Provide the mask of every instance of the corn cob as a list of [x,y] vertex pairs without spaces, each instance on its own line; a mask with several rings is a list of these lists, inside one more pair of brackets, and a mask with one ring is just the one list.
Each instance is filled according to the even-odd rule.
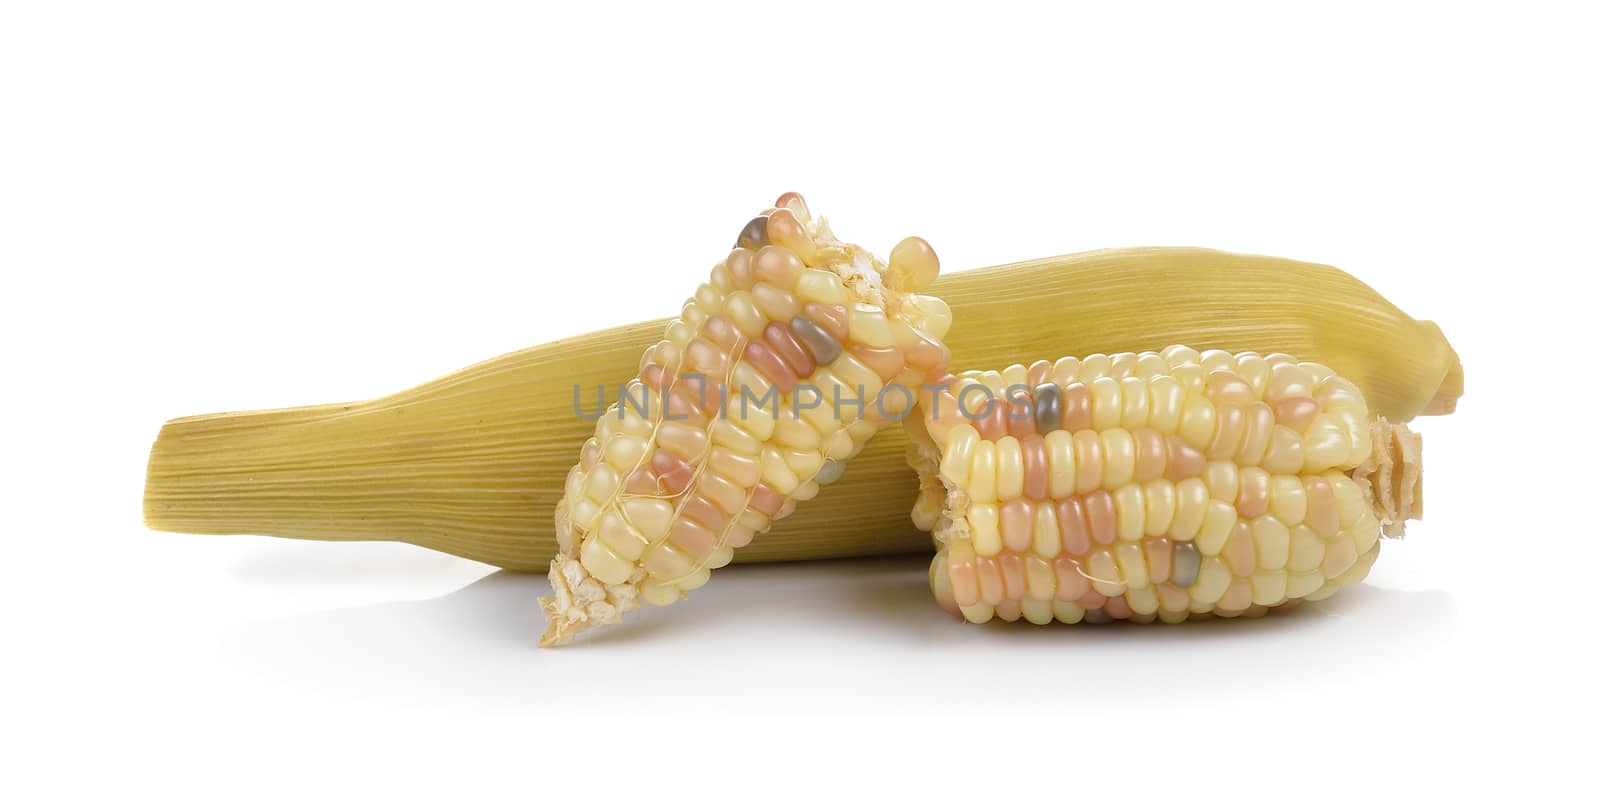
[[735,249],[716,267],[641,361],[639,374],[596,424],[595,435],[585,442],[554,514],[558,551],[548,570],[554,596],[540,601],[550,626],[540,644],[557,645],[590,626],[616,622],[641,601],[662,607],[706,583],[712,570],[730,562],[734,553],[844,473],[844,466],[889,417],[895,421],[911,413],[919,387],[949,366],[949,352],[941,341],[952,320],[945,302],[916,292],[934,281],[940,264],[929,245],[909,237],[894,248],[886,264],[854,245],[835,240],[824,220],[813,221],[801,197],[791,192],[743,227]]
[[929,579],[939,605],[967,621],[1102,622],[1114,619],[1179,622],[1196,615],[1258,616],[1273,608],[1322,599],[1366,576],[1378,553],[1379,535],[1399,536],[1407,518],[1421,517],[1420,438],[1401,425],[1370,417],[1360,390],[1330,369],[1281,354],[1263,356],[1172,346],[1159,353],[1095,355],[946,377],[907,424],[917,444],[907,453],[922,482],[912,521],[935,536],[937,548]]
[[[639,372],[639,351],[664,337],[665,319],[558,341],[492,359],[402,393],[354,403],[188,417],[167,422],[151,450],[144,504],[145,523],[158,530],[213,534],[252,533],[304,539],[404,541],[515,570],[543,572],[557,549],[551,519],[575,450],[593,433],[595,424],[572,411],[572,386],[621,385]],[[1199,249],[1147,248],[1090,252],[943,275],[928,291],[945,300],[962,319],[947,337],[955,366],[962,368],[1105,350],[1159,349],[1178,341],[1202,348],[1275,350],[1329,365],[1359,387],[1373,411],[1396,421],[1450,411],[1462,390],[1461,364],[1436,325],[1412,319],[1360,281],[1333,267]],[[905,520],[918,480],[904,464],[905,435],[892,424],[853,461],[844,477],[768,536],[739,553],[739,561],[797,560],[922,551],[928,540]]]

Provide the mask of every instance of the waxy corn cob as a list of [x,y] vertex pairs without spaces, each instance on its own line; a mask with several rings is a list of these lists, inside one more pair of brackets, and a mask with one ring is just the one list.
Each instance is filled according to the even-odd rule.
[[1282,355],[1232,354],[1175,346],[1158,353],[1094,355],[945,377],[906,425],[918,445],[908,454],[923,484],[912,518],[920,528],[933,531],[938,550],[929,572],[932,588],[942,608],[969,621],[1102,622],[1113,619],[1180,622],[1192,616],[1258,616],[1275,607],[1321,599],[1365,577],[1378,553],[1379,534],[1399,536],[1406,518],[1420,517],[1420,438],[1402,426],[1371,418],[1360,391],[1328,368]]
[[883,423],[909,414],[919,388],[948,367],[950,353],[941,341],[952,320],[944,301],[916,293],[938,276],[938,258],[922,239],[908,238],[895,247],[886,265],[855,245],[835,241],[824,220],[813,221],[802,199],[791,192],[743,228],[735,248],[713,271],[641,360],[639,374],[601,418],[569,474],[556,514],[557,553],[548,573],[555,595],[540,601],[550,625],[540,644],[559,644],[589,626],[616,622],[641,601],[664,606],[701,585],[738,550],[843,473],[843,467]]

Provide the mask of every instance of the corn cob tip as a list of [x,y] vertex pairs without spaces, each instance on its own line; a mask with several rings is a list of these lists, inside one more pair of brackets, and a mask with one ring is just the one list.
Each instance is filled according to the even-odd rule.
[[639,607],[638,584],[632,581],[616,585],[607,585],[589,575],[579,561],[563,553],[557,553],[547,574],[555,595],[540,598],[539,603],[548,627],[538,642],[541,647],[552,647],[563,644],[590,627],[620,623],[623,615]]
[[1380,415],[1371,423],[1372,455],[1351,473],[1376,514],[1385,538],[1403,539],[1406,521],[1423,517],[1422,462],[1422,436],[1402,424],[1392,423]]

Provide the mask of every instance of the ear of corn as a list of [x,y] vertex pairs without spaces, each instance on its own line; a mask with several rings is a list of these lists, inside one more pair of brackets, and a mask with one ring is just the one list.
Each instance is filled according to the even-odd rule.
[[[150,454],[144,509],[146,524],[159,530],[215,534],[253,533],[315,540],[399,540],[516,570],[543,571],[557,549],[551,518],[575,454],[595,428],[574,410],[574,386],[589,400],[601,384],[611,390],[639,374],[639,352],[665,337],[668,320],[658,320],[546,344],[478,364],[412,390],[360,403],[188,417],[165,424]],[[1373,411],[1397,422],[1425,413],[1448,413],[1463,388],[1457,356],[1434,324],[1414,320],[1355,278],[1328,266],[1198,249],[1149,248],[1091,252],[944,275],[930,289],[960,317],[947,338],[955,366],[968,367],[1106,350],[1159,350],[1172,343],[1237,350],[1275,350],[1328,365],[1359,387]],[[928,540],[908,525],[904,510],[917,494],[917,478],[903,465],[905,435],[892,425],[854,459],[843,477],[772,533],[740,552],[740,561],[792,560],[922,551]]]
[[735,553],[836,479],[889,415],[897,419],[910,413],[920,386],[949,366],[949,352],[941,342],[952,320],[944,301],[916,293],[937,277],[939,260],[922,240],[911,237],[895,247],[886,265],[855,245],[838,242],[796,194],[785,194],[776,206],[746,224],[734,249],[644,355],[638,375],[600,419],[570,473],[555,513],[557,552],[548,572],[554,595],[540,600],[550,626],[540,644],[557,645],[589,627],[612,623],[643,602],[663,607],[707,582],[711,570],[729,563]]
[[1285,355],[1238,354],[1176,346],[1154,353],[1086,356],[945,378],[941,392],[908,421],[917,445],[908,453],[923,482],[912,520],[933,533],[938,550],[929,575],[937,600],[946,610],[969,621],[1100,622],[1112,619],[1179,622],[1195,615],[1256,616],[1272,608],[1325,598],[1366,575],[1378,553],[1379,531],[1397,536],[1408,518],[1420,517],[1420,439],[1402,426],[1371,418],[1360,390],[1332,370]]

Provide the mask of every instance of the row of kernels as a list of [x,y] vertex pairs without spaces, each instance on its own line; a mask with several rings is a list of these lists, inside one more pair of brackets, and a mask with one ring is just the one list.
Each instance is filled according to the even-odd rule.
[[1070,602],[1085,610],[1103,609],[1113,618],[1124,619],[1130,616],[1124,612],[1154,614],[1158,609],[1180,614],[1192,611],[1228,613],[1241,613],[1255,606],[1267,607],[1310,596],[1349,581],[1322,569],[1300,572],[1264,571],[1242,576],[1232,574],[1219,558],[1204,558],[1192,572],[1168,578],[1153,561],[1146,563],[1138,546],[1125,544],[1112,551],[1103,550],[1083,561],[1071,558],[1045,560],[1035,556],[1008,554],[996,556],[978,556],[968,544],[957,543],[936,555],[929,576],[937,600],[946,610],[972,618],[972,608],[986,606],[1005,612],[1004,603],[1028,600]]
[[1056,430],[1042,437],[1033,435],[1021,438],[1006,435],[994,440],[984,439],[974,426],[960,425],[949,429],[940,464],[941,475],[954,487],[968,491],[975,501],[1009,500],[1025,494],[1030,498],[1059,498],[1100,489],[1117,489],[1129,483],[1185,479],[1202,473],[1207,468],[1203,456],[1181,439],[1161,436],[1147,427],[1132,432],[1117,427],[1104,432]]

